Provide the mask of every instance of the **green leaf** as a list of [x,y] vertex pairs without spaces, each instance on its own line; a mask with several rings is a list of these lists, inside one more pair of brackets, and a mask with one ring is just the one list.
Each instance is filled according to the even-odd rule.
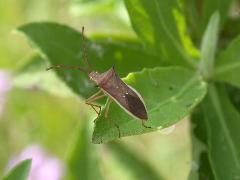
[[234,86],[228,84],[227,87],[228,94],[231,102],[234,106],[236,109],[237,110],[240,112],[240,89],[238,87]]
[[220,37],[222,37],[219,40],[219,44],[218,46],[220,51],[222,50],[226,50],[226,49],[231,42],[239,35],[240,29],[240,19],[238,18],[232,18],[227,20],[222,30],[221,31]]
[[192,37],[198,41],[201,37],[206,28],[213,13],[217,11],[220,13],[221,17],[221,21],[220,23],[222,27],[227,22],[226,20],[228,17],[230,8],[232,4],[233,0],[210,0],[212,1],[206,0],[201,1],[197,0],[187,0],[185,3],[186,17],[188,21],[188,27],[191,33]]
[[211,17],[205,32],[203,38],[201,46],[201,59],[199,67],[200,74],[202,75],[204,79],[208,79],[212,76],[213,72],[215,56],[216,46],[217,48],[218,34],[219,28],[220,16],[218,12],[215,12]]
[[[132,71],[138,71],[145,67],[154,67],[162,64],[160,59],[146,51],[140,43],[130,39],[118,37],[120,38],[117,38],[108,37],[92,41],[86,40],[87,52],[90,63],[94,70],[101,72],[108,70],[111,66],[115,65],[117,71],[121,77]],[[82,47],[81,49],[82,38],[81,33],[69,27],[55,23],[31,23],[18,28],[18,31],[22,33],[35,45],[34,48],[41,52],[41,54],[49,60],[51,64],[57,65],[57,64],[78,66],[86,67],[82,58]],[[75,70],[58,70],[57,73],[62,80],[76,93],[86,97],[90,96],[95,91],[94,84],[90,83],[86,74]]]
[[23,59],[23,63],[18,67],[19,68],[15,70],[15,74],[18,74],[16,75],[27,72],[31,72],[33,73],[37,71],[39,71],[45,68],[46,62],[46,60],[41,57],[39,53],[33,52],[35,53],[30,53],[27,57]]
[[153,167],[145,161],[143,157],[141,157],[137,156],[134,152],[132,152],[125,147],[121,144],[116,142],[111,142],[113,143],[108,143],[107,146],[118,160],[132,173],[135,178],[135,179],[142,180],[150,179],[153,180],[158,180],[163,179],[155,169],[154,171],[154,167]]
[[237,38],[233,40],[233,41],[225,51],[221,52],[219,56],[216,61],[216,68],[214,76],[215,79],[221,81],[227,82],[236,86],[240,87],[240,57],[240,36],[237,37]]
[[199,171],[199,178],[200,180],[203,179],[211,179],[213,180],[214,178],[214,173],[211,166],[208,153],[206,152],[205,152],[201,154],[199,164],[200,164]]
[[203,110],[204,114],[204,122],[206,123],[207,137],[208,155],[209,159],[215,178],[219,180],[234,179],[240,179],[240,136],[239,132],[240,120],[240,115],[238,111],[234,107],[231,103],[229,99],[226,91],[224,86],[217,86],[211,85],[209,88],[209,93],[202,105]]
[[73,96],[73,94],[69,88],[61,81],[59,79],[54,73],[49,73],[49,71],[44,71],[44,70],[46,66],[46,60],[42,58],[39,54],[35,53],[28,57],[28,58],[27,64],[26,62],[21,68],[20,67],[14,75],[13,82],[14,87],[19,87],[25,89],[34,89],[41,90],[47,92],[56,96],[56,95],[62,97],[68,97]]
[[[173,13],[176,20],[176,23],[178,30],[180,38],[181,41],[184,47],[184,48],[189,55],[193,58],[197,60],[200,58],[200,53],[199,49],[196,48],[193,43],[191,37],[190,37],[188,32],[186,18],[183,13],[177,10],[174,10]],[[195,63],[194,61],[193,63]]]
[[191,116],[191,129],[192,153],[192,159],[190,171],[189,175],[188,180],[205,179],[214,179],[213,173],[211,168],[209,159],[207,151],[207,127],[205,122],[204,121],[204,113],[202,109],[202,102],[198,107],[194,109],[194,111]]
[[230,7],[232,4],[233,0],[213,0],[209,1],[205,0],[207,1],[203,1],[202,10],[202,28],[205,28],[207,25],[210,18],[214,12],[218,11],[220,13],[221,17],[221,24],[224,24],[225,21],[228,16],[230,8]]
[[119,2],[112,0],[103,1],[101,0],[86,0],[81,2],[77,1],[73,2],[72,9],[76,15],[84,17],[88,16],[92,16],[94,15],[98,16],[105,13],[110,12],[108,13],[113,13],[115,12],[116,4]]
[[199,12],[201,11],[201,6],[199,6],[198,1],[199,0],[186,0],[184,4],[185,5],[184,9],[185,11],[185,15],[187,23],[188,30],[191,32],[191,37],[195,42],[199,42],[200,39],[202,35],[201,30],[199,27],[199,23],[200,19],[202,16],[199,16]]
[[165,60],[167,64],[177,65],[184,66],[193,66],[194,64],[189,56],[185,50],[183,45],[181,41],[181,35],[178,29],[177,22],[179,18],[174,16],[181,14],[181,2],[176,0],[170,0],[166,1],[162,0],[152,0],[150,4],[148,0],[125,0],[125,2],[131,21],[133,28],[139,37],[146,43],[149,48],[155,52],[155,54]]
[[28,160],[25,160],[16,165],[3,179],[4,180],[27,180],[29,174],[32,161],[31,159],[26,159]]
[[83,179],[88,180],[98,179],[101,180],[102,176],[100,172],[100,166],[98,166],[98,162],[97,158],[96,147],[92,144],[91,143],[90,139],[91,133],[89,123],[85,120],[77,130],[76,136],[75,136],[70,150],[68,156],[68,179],[73,180]]
[[191,71],[183,68],[173,67],[165,68],[146,69],[139,73],[131,73],[123,80],[128,84],[137,90],[142,96],[145,102],[148,113],[149,120],[145,124],[152,127],[152,129],[146,128],[142,126],[141,121],[133,118],[129,115],[115,103],[110,106],[108,118],[104,119],[104,111],[96,121],[96,124],[93,136],[93,143],[99,143],[104,142],[118,138],[118,130],[113,123],[118,124],[120,131],[122,137],[127,136],[141,134],[167,127],[172,125],[177,122],[190,113],[193,108],[202,100],[206,92],[207,84],[197,75]]

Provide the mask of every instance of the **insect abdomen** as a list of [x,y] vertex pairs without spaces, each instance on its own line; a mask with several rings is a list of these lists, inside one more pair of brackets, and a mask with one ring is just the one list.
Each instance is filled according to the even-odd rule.
[[143,101],[141,97],[136,91],[136,90],[130,87],[122,81],[116,73],[114,69],[111,69],[105,73],[104,74],[105,78],[107,75],[107,77],[104,82],[99,84],[99,86],[103,91],[103,92],[109,96],[127,112],[132,115],[136,118],[143,120],[147,120],[148,118],[147,112]]

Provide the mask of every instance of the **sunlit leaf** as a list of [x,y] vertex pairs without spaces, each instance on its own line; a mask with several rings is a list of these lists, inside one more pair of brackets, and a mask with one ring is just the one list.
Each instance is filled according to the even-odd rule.
[[[153,67],[161,65],[161,60],[157,57],[145,51],[143,46],[139,43],[130,39],[124,38],[119,38],[115,39],[111,37],[102,38],[94,41],[88,40],[86,43],[87,55],[91,65],[95,71],[104,72],[114,65],[115,65],[117,71],[121,77],[126,76],[129,72],[138,71],[145,67]],[[51,64],[56,65],[66,65],[86,67],[83,60],[82,47],[82,38],[81,33],[69,27],[55,23],[31,23],[18,28],[18,31],[24,34],[34,44],[34,48],[40,51],[43,56],[50,61]],[[58,70],[57,73],[62,80],[76,93],[82,96],[87,97],[91,95],[95,91],[94,84],[90,83],[87,75],[76,70]]]
[[97,121],[93,137],[93,143],[99,143],[104,142],[118,138],[118,130],[114,125],[114,123],[118,125],[122,137],[127,136],[141,134],[167,127],[177,122],[190,113],[195,106],[200,102],[206,93],[207,85],[200,77],[193,72],[183,68],[171,67],[169,68],[164,68],[146,69],[139,73],[130,73],[125,79],[124,77],[125,82],[137,90],[142,96],[146,104],[149,119],[146,121],[146,125],[152,127],[152,129],[146,128],[142,126],[141,121],[133,118],[129,115],[114,102],[110,107],[109,114],[106,120],[103,112]]
[[179,29],[176,22],[180,20],[174,16],[180,15],[182,3],[181,1],[173,0],[164,1],[164,0],[152,0],[150,4],[148,0],[125,0],[125,2],[131,21],[133,28],[137,34],[147,45],[151,50],[153,49],[156,55],[167,61],[165,63],[184,66],[193,66],[194,64],[189,56],[185,50],[183,45],[181,41],[181,35]]

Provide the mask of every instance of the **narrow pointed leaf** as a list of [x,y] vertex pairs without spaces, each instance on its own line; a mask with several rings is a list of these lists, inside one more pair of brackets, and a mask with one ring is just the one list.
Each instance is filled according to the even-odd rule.
[[240,179],[240,136],[239,132],[240,122],[240,114],[234,107],[231,103],[229,99],[226,91],[224,86],[216,86],[212,85],[209,89],[209,93],[202,105],[204,114],[204,123],[206,123],[207,135],[208,158],[215,177],[217,180],[236,179]]
[[96,124],[93,136],[93,143],[99,143],[104,142],[118,138],[118,130],[116,127],[116,123],[119,127],[120,131],[122,137],[127,136],[141,134],[167,127],[177,122],[190,113],[193,108],[200,102],[205,95],[207,86],[205,82],[197,75],[191,71],[183,68],[174,67],[164,68],[146,69],[139,73],[130,73],[125,79],[124,77],[125,82],[137,90],[141,95],[145,101],[149,119],[144,123],[148,126],[152,126],[152,129],[142,127],[141,120],[135,119],[129,115],[115,103],[111,104],[107,120],[104,117],[104,111],[96,122]]
[[227,82],[236,86],[240,87],[240,43],[240,36],[239,36],[231,43],[227,49],[220,54],[216,61],[216,68],[214,76],[215,79],[221,81]]
[[191,116],[191,130],[192,150],[192,158],[190,171],[189,175],[188,180],[214,179],[214,177],[213,172],[211,167],[207,149],[207,138],[208,140],[207,133],[207,128],[206,124],[204,120],[204,114],[203,107],[202,103],[196,108],[195,108]]
[[130,18],[133,28],[137,34],[152,51],[152,48],[156,55],[167,61],[168,64],[171,64],[185,66],[192,66],[193,63],[184,48],[178,28],[177,23],[177,16],[181,16],[181,1],[173,0],[163,1],[165,0],[152,0],[150,4],[148,0],[125,0],[125,2]]
[[[49,60],[51,64],[56,65],[60,64],[65,65],[80,66],[85,67],[82,55],[82,38],[81,33],[67,26],[54,23],[32,23],[22,26],[17,30],[24,34],[30,41],[35,49],[41,52],[41,54]],[[119,38],[117,39],[106,37],[108,38],[92,41],[87,39],[86,46],[88,59],[94,70],[101,72],[104,72],[112,66],[115,65],[120,76],[125,76],[127,73],[140,70],[144,67],[154,67],[160,65],[161,63],[160,59],[146,51],[144,49],[138,42],[125,38]],[[85,74],[76,70],[58,70],[57,73],[62,80],[76,93],[82,96],[87,97],[91,95],[94,91],[94,85],[88,81],[89,77]]]
[[142,180],[150,179],[153,180],[159,180],[163,179],[155,169],[149,164],[145,161],[143,157],[138,156],[133,152],[132,152],[125,147],[121,144],[116,142],[111,142],[113,143],[108,143],[107,146],[118,160],[128,169],[135,178],[135,179]]
[[32,160],[30,159],[26,159],[28,160],[25,160],[16,165],[3,179],[4,180],[26,180],[28,179],[29,171],[30,173],[31,164]]
[[220,16],[218,12],[215,12],[211,17],[205,32],[203,38],[201,46],[201,59],[199,69],[200,72],[205,79],[207,79],[211,77],[213,73],[214,64],[216,47],[217,47],[218,35],[219,28]]
[[88,180],[98,179],[101,180],[102,176],[100,172],[100,166],[98,166],[98,162],[97,158],[96,147],[92,144],[91,143],[91,136],[89,124],[91,124],[87,122],[83,122],[85,123],[81,123],[81,125],[77,130],[76,135],[74,138],[73,143],[69,152],[68,157],[67,163],[68,165],[68,179],[73,180],[83,179]]

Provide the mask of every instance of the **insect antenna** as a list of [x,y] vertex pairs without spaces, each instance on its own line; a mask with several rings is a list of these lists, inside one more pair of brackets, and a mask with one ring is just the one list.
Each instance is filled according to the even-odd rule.
[[58,69],[75,69],[79,70],[88,74],[92,71],[90,71],[91,69],[91,67],[87,58],[86,48],[85,43],[84,28],[84,25],[82,28],[82,43],[83,59],[84,61],[87,66],[87,69],[85,69],[79,66],[72,66],[58,65],[54,65],[50,67],[49,67],[45,70]]
[[85,63],[87,66],[89,72],[91,72],[92,67],[91,66],[88,60],[87,56],[85,39],[84,30],[85,29],[83,25],[82,27],[82,45],[81,43],[82,47],[83,55],[83,59]]
[[45,70],[58,69],[75,69],[79,70],[88,74],[89,72],[85,69],[81,67],[77,66],[72,66],[58,65],[54,65],[49,67]]

